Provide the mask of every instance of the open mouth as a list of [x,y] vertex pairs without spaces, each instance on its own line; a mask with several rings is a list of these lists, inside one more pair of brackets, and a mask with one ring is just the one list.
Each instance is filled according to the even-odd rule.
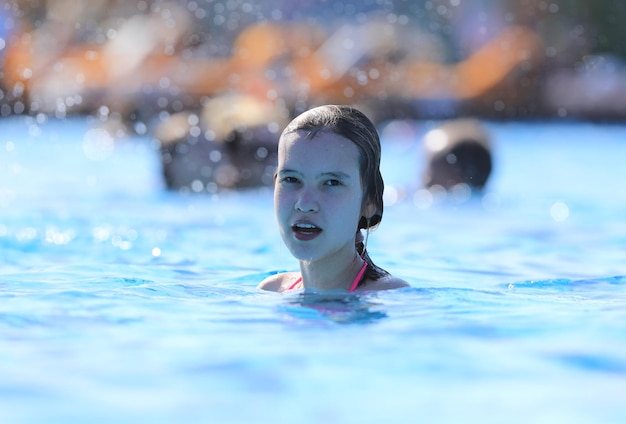
[[322,232],[322,229],[312,224],[308,223],[297,223],[292,226],[292,230],[298,238],[306,238],[306,239],[317,236],[318,234]]

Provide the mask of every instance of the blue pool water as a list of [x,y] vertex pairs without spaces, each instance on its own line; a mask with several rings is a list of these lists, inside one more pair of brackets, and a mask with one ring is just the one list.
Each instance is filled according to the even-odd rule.
[[418,187],[422,158],[418,140],[432,123],[394,124],[383,130],[387,209],[381,226],[369,239],[371,254],[379,264],[409,281],[413,288],[335,299],[299,293],[284,295],[256,291],[255,285],[271,272],[294,269],[296,264],[277,237],[270,189],[212,195],[169,194],[163,190],[156,154],[148,138],[132,137],[115,142],[87,120],[17,119],[0,120],[0,423],[134,422],[247,423],[453,423],[626,423],[626,278],[626,167],[626,127],[585,124],[491,123],[496,167],[483,197],[468,199],[462,194],[430,197]]

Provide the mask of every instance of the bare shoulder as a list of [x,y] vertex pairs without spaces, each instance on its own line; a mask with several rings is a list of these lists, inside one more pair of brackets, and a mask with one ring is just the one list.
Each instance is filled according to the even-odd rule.
[[409,287],[411,286],[404,280],[390,275],[388,275],[374,281],[368,281],[362,289],[359,290],[367,291],[388,290]]
[[288,285],[292,283],[299,277],[299,273],[295,272],[284,272],[286,273],[275,274],[268,277],[263,280],[256,288],[269,291],[281,292],[285,290]]

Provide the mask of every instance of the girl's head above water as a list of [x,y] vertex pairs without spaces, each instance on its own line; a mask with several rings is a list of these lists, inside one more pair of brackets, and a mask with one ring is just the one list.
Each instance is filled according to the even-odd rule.
[[359,150],[359,162],[360,176],[364,191],[364,202],[368,202],[375,206],[375,212],[369,217],[360,217],[358,229],[367,229],[375,226],[381,221],[383,213],[383,200],[384,182],[380,171],[381,149],[380,139],[377,129],[367,116],[353,107],[342,105],[326,105],[311,109],[295,118],[283,131],[281,139],[291,133],[304,132],[306,138],[313,139],[319,132],[326,132],[335,134],[353,142]]
[[378,290],[407,286],[406,282],[394,278],[373,263],[366,250],[367,238],[362,236],[360,229],[367,231],[381,222],[383,211],[383,193],[384,185],[380,170],[381,147],[378,133],[372,122],[361,112],[350,106],[327,105],[312,109],[295,118],[281,134],[278,147],[278,164],[275,179],[274,199],[277,221],[282,239],[291,252],[300,262],[300,273],[288,273],[271,276],[261,283],[261,288],[278,291],[283,291],[300,286],[318,289]]

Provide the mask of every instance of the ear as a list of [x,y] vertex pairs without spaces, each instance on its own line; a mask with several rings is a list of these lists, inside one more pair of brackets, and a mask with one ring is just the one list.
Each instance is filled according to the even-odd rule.
[[366,217],[367,220],[370,220],[376,213],[377,212],[375,204],[371,201],[365,200],[364,204],[362,208],[362,216]]

